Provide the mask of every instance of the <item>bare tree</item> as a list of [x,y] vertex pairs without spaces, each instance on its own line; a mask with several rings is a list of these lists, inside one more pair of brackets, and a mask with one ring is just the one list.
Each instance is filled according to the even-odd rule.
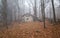
[[51,17],[51,7],[50,10],[50,19],[49,19],[52,24]]
[[40,6],[41,6],[39,1],[39,18],[40,16]]
[[[17,13],[18,15],[17,16],[18,17],[17,20],[19,23],[21,19],[20,7],[19,7],[19,2],[18,2],[19,0],[16,0],[17,2],[16,2],[16,5],[17,5]],[[21,1],[21,0],[20,0]],[[23,0],[22,1],[23,1]]]
[[3,8],[2,17],[3,15],[3,26],[6,26],[8,29],[7,22],[7,0],[2,0]]
[[45,27],[45,11],[44,0],[41,0],[41,11],[44,24],[44,29]]
[[56,18],[55,11],[54,4],[54,0],[51,0],[52,4],[53,11],[53,15],[54,23],[56,23]]
[[37,11],[36,7],[37,3],[36,5],[36,0],[34,2],[35,6],[34,7],[34,15],[37,16]]
[[59,1],[59,8],[60,6],[60,0]]

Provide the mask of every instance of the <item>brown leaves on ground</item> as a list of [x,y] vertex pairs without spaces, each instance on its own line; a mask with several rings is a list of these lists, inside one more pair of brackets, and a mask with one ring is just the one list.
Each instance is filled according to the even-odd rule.
[[46,28],[43,27],[43,22],[29,22],[27,23],[20,23],[22,24],[16,23],[12,23],[12,27],[9,26],[9,28],[4,30],[0,31],[0,38],[60,38],[60,25],[53,25],[48,22],[46,22]]

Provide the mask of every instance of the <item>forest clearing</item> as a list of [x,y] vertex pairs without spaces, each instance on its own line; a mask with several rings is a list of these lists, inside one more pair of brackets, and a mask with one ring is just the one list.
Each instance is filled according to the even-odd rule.
[[0,0],[0,38],[60,38],[60,0]]

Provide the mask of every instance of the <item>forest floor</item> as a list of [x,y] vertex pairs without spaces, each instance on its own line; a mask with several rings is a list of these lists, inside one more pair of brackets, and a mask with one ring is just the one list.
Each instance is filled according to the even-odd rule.
[[34,22],[22,23],[21,24],[17,23],[16,22],[12,23],[12,27],[11,28],[10,25],[8,29],[0,30],[0,38],[60,38],[60,24],[55,24],[57,25],[50,24],[50,23],[46,21],[46,28],[44,28],[43,23],[44,22]]

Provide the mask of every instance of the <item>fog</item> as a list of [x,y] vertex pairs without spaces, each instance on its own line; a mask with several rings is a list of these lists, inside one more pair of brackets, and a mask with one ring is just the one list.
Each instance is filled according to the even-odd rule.
[[[20,20],[20,22],[22,17],[21,16],[27,13],[29,13],[33,15],[34,15],[34,7],[35,5],[34,0],[7,0],[7,7],[6,5],[7,9],[6,8],[7,12],[7,21],[13,21],[18,20],[16,21]],[[45,17],[49,19],[53,19],[53,12],[52,7],[51,0],[45,0],[44,5],[45,3]],[[60,4],[59,0],[54,0],[55,11],[56,15],[56,19],[60,19],[60,16],[59,18],[60,14]],[[38,19],[42,19],[41,8],[41,1],[40,0],[36,0],[36,5],[37,15]],[[3,5],[2,4],[2,0],[0,0],[0,20],[2,20],[3,16],[2,18],[2,13],[3,9],[2,11]],[[51,16],[50,17],[50,15],[51,15]]]

